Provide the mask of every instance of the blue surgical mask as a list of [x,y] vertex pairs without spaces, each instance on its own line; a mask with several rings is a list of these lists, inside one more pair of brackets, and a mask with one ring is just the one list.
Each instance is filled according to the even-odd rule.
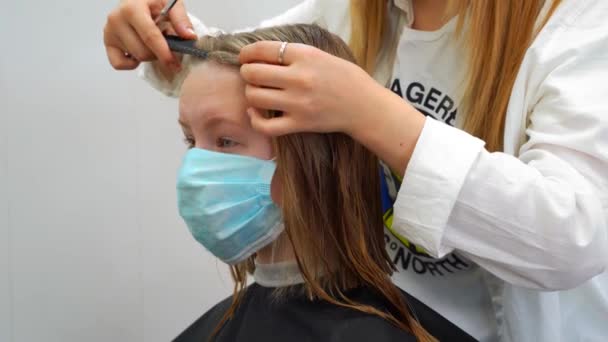
[[220,153],[196,148],[191,148],[185,156],[177,179],[177,194],[179,211],[195,239],[214,255],[226,263],[234,264],[244,260],[260,249],[276,239],[283,229],[280,209],[272,202],[270,194],[270,185],[276,166],[274,162],[240,155]]

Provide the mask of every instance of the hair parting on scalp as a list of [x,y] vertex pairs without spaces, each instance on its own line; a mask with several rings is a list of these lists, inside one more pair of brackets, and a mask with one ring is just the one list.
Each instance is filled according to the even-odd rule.
[[[321,134],[313,133],[300,133],[273,138],[277,163],[276,176],[282,184],[282,210],[285,227],[285,239],[292,247],[301,273],[305,281],[303,285],[305,293],[310,300],[320,300],[383,318],[398,327],[415,335],[419,342],[436,341],[414,318],[400,292],[390,277],[395,268],[385,249],[384,230],[381,207],[379,163],[374,155],[347,135],[340,133]],[[255,42],[265,40],[307,44],[354,63],[354,58],[347,45],[337,36],[315,25],[298,24],[264,28],[249,32],[202,37],[198,40],[196,47],[207,52],[207,57],[204,61],[235,67],[239,67],[239,53],[242,47]],[[255,266],[253,257],[247,261],[230,268],[235,284],[232,304],[216,328],[211,338],[217,335],[224,323],[231,319],[246,289],[247,274],[254,271]],[[385,298],[392,306],[387,312],[349,299],[346,290],[359,286],[365,286]],[[270,111],[269,115],[278,116],[282,113]]]
[[[463,125],[464,130],[485,141],[488,151],[502,151],[506,113],[513,86],[525,54],[539,30],[543,27],[559,5],[561,0],[449,0],[445,16],[458,15],[456,34],[464,45],[468,56],[468,69],[464,95],[461,106],[466,113]],[[350,45],[358,62],[369,74],[373,75],[385,33],[387,1],[379,0],[351,0],[350,10],[352,31]],[[544,17],[538,18],[546,2],[550,2],[548,10]]]

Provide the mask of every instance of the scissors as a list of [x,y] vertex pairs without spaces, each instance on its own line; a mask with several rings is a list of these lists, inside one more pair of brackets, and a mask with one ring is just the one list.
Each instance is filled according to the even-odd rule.
[[165,18],[166,18],[169,12],[174,6],[178,0],[171,0],[167,2],[167,3],[161,11],[159,15],[159,17],[158,15],[154,21],[156,25],[157,24]]

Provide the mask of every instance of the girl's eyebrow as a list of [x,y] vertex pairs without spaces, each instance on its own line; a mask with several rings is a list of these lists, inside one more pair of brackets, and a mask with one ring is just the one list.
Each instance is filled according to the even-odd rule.
[[180,118],[180,119],[177,120],[180,126],[184,129],[189,129],[189,125]]
[[234,115],[228,115],[224,113],[217,113],[215,114],[209,115],[205,117],[203,124],[206,127],[212,127],[217,126],[221,124],[227,124],[237,126],[243,126],[243,122],[237,118],[234,117]]
[[[220,124],[227,124],[240,127],[244,127],[244,122],[233,117],[224,115],[213,115],[204,119],[203,126],[206,127],[212,127],[216,126]],[[180,118],[178,118],[178,122],[181,127],[185,130],[190,130],[190,127],[188,123]]]

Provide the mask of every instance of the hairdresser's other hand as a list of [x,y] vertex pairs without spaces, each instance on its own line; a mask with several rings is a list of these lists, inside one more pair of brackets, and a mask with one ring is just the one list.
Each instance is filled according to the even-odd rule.
[[[349,133],[353,125],[365,112],[365,108],[369,108],[369,103],[364,103],[361,94],[370,94],[378,88],[377,84],[366,72],[356,65],[318,49],[304,44],[289,43],[285,49],[283,65],[277,65],[281,42],[263,41],[246,46],[240,52],[241,76],[247,81],[246,96],[251,107],[249,111],[254,128],[273,136],[299,132],[342,132]],[[284,115],[280,118],[266,119],[255,108],[270,109],[283,111]]]
[[[393,171],[403,174],[424,126],[425,117],[410,104],[379,84],[362,69],[354,64],[313,47],[301,44],[288,44],[285,51],[283,65],[277,65],[281,42],[262,41],[246,46],[240,52],[241,76],[246,80],[246,96],[250,106],[248,112],[251,117],[252,126],[259,131],[268,135],[275,136],[299,132],[341,132],[347,134],[364,145],[390,166]],[[270,109],[283,111],[283,116],[275,118],[266,118],[259,109]]]
[[[123,0],[108,16],[104,31],[104,43],[110,64],[117,70],[133,70],[143,61],[159,60],[165,68],[175,71],[179,68],[179,62],[170,50],[162,34],[161,29],[154,23],[154,19],[159,15],[167,0]],[[186,11],[183,1],[178,1],[169,13],[165,29],[173,31],[183,38],[188,39],[195,39],[196,37]]]

